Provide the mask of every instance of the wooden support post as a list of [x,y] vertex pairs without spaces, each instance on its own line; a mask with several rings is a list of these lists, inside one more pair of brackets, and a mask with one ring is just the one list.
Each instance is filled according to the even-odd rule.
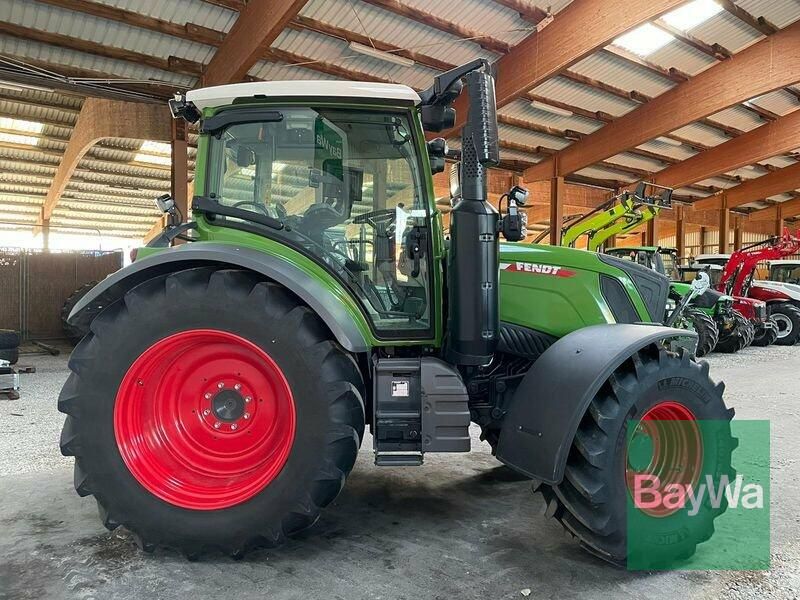
[[48,252],[50,248],[49,233],[50,235],[50,219],[48,218],[42,220],[43,249]]
[[684,208],[681,206],[677,206],[675,210],[676,222],[675,234],[676,242],[676,249],[679,258],[685,258],[685,233]]
[[605,241],[603,245],[604,249],[606,249],[616,247],[616,235],[612,235]]
[[658,246],[658,226],[655,218],[647,222],[646,229],[646,240],[645,244],[649,246]]
[[774,234],[778,236],[782,235],[785,224],[784,219],[784,211],[780,204],[776,206],[776,214],[775,227]]
[[563,177],[556,176],[551,179],[550,193],[550,245],[561,245],[561,240],[563,221],[563,216],[565,192],[565,182]]
[[727,193],[723,191],[721,195],[721,207],[719,215],[719,231],[718,242],[719,252],[725,254],[729,253],[730,220],[731,214],[727,202]]
[[185,220],[189,219],[188,184],[188,163],[186,127],[186,122],[182,119],[171,119],[171,143],[172,147],[171,162],[171,194],[178,210]]
[[706,229],[707,228],[701,225],[699,236],[699,254],[704,254],[705,252]]
[[742,230],[741,219],[738,217],[734,217],[734,233],[733,250],[736,251],[740,250],[742,247]]
[[642,231],[640,234],[641,244],[642,246],[646,246],[648,245],[647,238],[647,231]]

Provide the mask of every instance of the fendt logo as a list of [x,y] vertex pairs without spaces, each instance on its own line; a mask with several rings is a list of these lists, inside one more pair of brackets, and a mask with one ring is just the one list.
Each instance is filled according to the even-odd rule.
[[553,276],[560,277],[573,277],[577,272],[568,270],[558,266],[534,263],[522,262],[516,262],[514,263],[501,263],[500,268],[505,271],[512,272],[520,272]]

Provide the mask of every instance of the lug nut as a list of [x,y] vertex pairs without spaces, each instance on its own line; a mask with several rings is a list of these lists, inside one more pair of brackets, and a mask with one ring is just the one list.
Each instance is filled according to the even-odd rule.
[[246,420],[250,418],[250,413],[245,412],[243,415],[243,418]]
[[220,389],[224,388],[224,384],[223,382],[219,382],[217,385],[218,388]]
[[221,423],[219,422],[215,422],[214,427],[215,429],[219,429],[221,427]]
[[231,424],[231,430],[236,430],[238,426],[234,423],[235,424]]
[[252,400],[253,399],[249,396],[245,397],[245,403],[250,403]]
[[211,399],[212,397],[213,396],[209,393],[205,393],[204,396],[205,399]]
[[234,386],[234,389],[237,391],[239,391],[241,388],[242,387],[240,383],[236,383]]
[[203,411],[203,415],[206,416],[208,416],[210,414],[210,410],[208,409],[204,409]]

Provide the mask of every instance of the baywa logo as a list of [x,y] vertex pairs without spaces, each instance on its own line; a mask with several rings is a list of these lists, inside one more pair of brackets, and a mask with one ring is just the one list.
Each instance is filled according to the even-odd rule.
[[725,473],[716,482],[711,474],[706,474],[705,481],[693,486],[692,484],[670,483],[663,486],[659,476],[648,474],[636,474],[634,478],[633,503],[635,507],[644,510],[662,509],[666,511],[676,510],[688,507],[687,516],[696,516],[705,502],[713,509],[721,509],[725,500],[728,508],[757,509],[764,509],[764,487],[757,483],[745,483],[743,475],[737,475],[732,483]]
[[627,565],[630,570],[661,570],[672,569],[695,570],[762,570],[770,567],[770,437],[768,421],[734,421],[668,420],[628,421],[625,474],[627,486]]

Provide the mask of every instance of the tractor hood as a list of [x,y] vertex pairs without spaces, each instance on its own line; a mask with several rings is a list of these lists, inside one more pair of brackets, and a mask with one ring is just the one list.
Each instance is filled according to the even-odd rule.
[[756,280],[753,285],[775,292],[779,292],[787,295],[788,299],[800,301],[800,285],[773,281],[769,280]]
[[566,247],[518,243],[502,243],[500,249],[500,321],[523,326],[558,337],[580,328],[595,324],[610,323],[661,322],[664,316],[669,286],[668,279],[652,270],[628,260],[622,260],[607,255]]

